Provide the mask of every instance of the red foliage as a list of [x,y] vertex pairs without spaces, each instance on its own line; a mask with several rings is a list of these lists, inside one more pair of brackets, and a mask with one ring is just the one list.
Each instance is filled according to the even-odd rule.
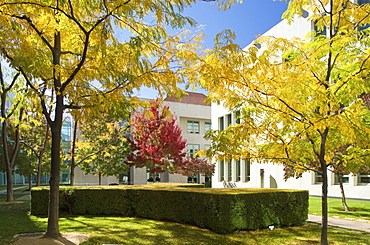
[[184,160],[184,164],[181,165],[176,168],[173,172],[187,176],[195,176],[196,174],[200,174],[204,176],[212,176],[214,173],[215,169],[215,165],[213,164],[208,163],[206,159],[198,158],[194,158],[188,157]]
[[144,167],[148,168],[151,173],[161,173],[168,169],[175,168],[178,166],[183,164],[183,159],[186,154],[184,150],[186,146],[186,140],[183,140],[181,134],[181,130],[178,125],[175,124],[176,120],[170,113],[168,107],[164,107],[160,109],[157,102],[153,101],[149,109],[149,113],[140,112],[135,115],[133,123],[133,140],[129,140],[131,147],[131,151],[125,163],[131,166]]

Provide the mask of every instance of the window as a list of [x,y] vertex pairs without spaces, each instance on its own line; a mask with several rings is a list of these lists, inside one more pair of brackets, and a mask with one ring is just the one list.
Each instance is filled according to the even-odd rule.
[[188,144],[187,147],[187,156],[192,157],[193,157],[196,152],[200,150],[200,145],[196,144]]
[[[343,175],[342,179],[343,183],[349,183],[349,176],[347,175]],[[339,185],[339,175],[335,174],[334,177],[334,183],[335,185]]]
[[316,34],[315,35],[316,37],[322,35],[326,36],[326,26],[320,27],[318,26],[317,21],[314,23],[314,30]]
[[235,117],[235,120],[236,124],[240,124],[241,120],[241,118],[240,120],[241,115],[240,111],[235,111],[235,115],[234,113]]
[[220,117],[219,120],[219,130],[221,131],[225,129],[224,124],[224,117]]
[[199,134],[199,121],[188,121],[188,127],[187,132],[190,133],[195,134]]
[[314,172],[314,184],[321,184],[322,182],[322,175],[316,172]]
[[250,181],[250,161],[249,159],[245,159],[243,162],[244,166],[244,182],[246,182]]
[[241,179],[241,165],[240,160],[236,160],[235,163],[235,168],[236,180],[234,181],[239,182]]
[[219,182],[224,181],[224,160],[223,160],[219,162],[219,176],[220,178],[218,179],[221,181]]
[[358,184],[369,184],[370,182],[370,177],[369,173],[360,173],[358,176]]
[[231,125],[232,123],[232,116],[233,115],[229,114],[227,116],[227,127]]
[[205,133],[208,133],[211,129],[211,122],[205,122],[204,127]]
[[228,181],[232,181],[232,162],[230,159],[227,164],[228,174]]

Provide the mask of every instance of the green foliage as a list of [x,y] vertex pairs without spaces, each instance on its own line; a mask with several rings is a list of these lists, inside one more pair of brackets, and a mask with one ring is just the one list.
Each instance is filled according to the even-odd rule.
[[[239,230],[252,230],[265,228],[271,225],[278,227],[303,225],[307,219],[308,207],[308,191],[273,190],[267,189],[213,189],[165,188],[153,185],[121,188],[117,187],[95,188],[74,188],[62,187],[60,193],[60,209],[78,215],[111,215],[134,216],[159,220],[168,220],[180,223],[190,224],[209,229],[222,234],[227,234]],[[36,215],[45,215],[47,211],[47,200],[48,188],[32,189],[31,214]]]

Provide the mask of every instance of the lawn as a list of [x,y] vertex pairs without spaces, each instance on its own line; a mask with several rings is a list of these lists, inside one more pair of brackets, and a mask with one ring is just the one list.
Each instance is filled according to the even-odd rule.
[[[352,212],[344,212],[343,205],[342,207],[341,199],[328,198],[328,204],[329,208],[328,211],[328,216],[330,217],[343,219],[356,220],[360,220],[364,222],[364,220],[370,221],[370,201],[347,200],[347,204]],[[309,202],[309,214],[320,215],[322,214],[321,209],[321,197],[310,197]]]
[[[60,218],[60,230],[62,233],[67,232],[74,232],[90,234],[93,235],[89,240],[81,245],[100,244],[208,244],[297,244],[319,244],[320,238],[320,226],[316,225],[307,225],[300,227],[289,227],[280,229],[238,232],[230,235],[222,235],[203,229],[192,226],[160,221],[149,220],[137,218],[119,217],[110,217],[64,216]],[[29,200],[19,204],[0,204],[0,238],[1,244],[10,244],[14,235],[23,233],[42,232],[46,230],[47,218],[32,216],[28,216],[29,208]],[[329,229],[329,242],[333,244],[370,244],[370,236],[362,233],[355,233],[343,230]],[[0,195],[0,202],[5,201],[5,195]],[[321,200],[313,199],[311,205]],[[21,194],[16,194],[15,199],[21,197]],[[369,206],[365,212],[369,212]]]
[[[7,186],[5,185],[1,185],[0,187],[0,191],[8,189],[7,188]],[[15,188],[20,187],[25,185],[14,185],[13,188]],[[21,190],[26,189],[29,187],[24,187],[26,188],[22,188]],[[17,190],[12,190],[15,191],[19,191]]]

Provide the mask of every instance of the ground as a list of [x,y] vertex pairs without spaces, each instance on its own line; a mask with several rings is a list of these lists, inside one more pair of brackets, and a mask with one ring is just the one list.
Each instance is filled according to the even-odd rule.
[[44,238],[41,236],[27,237],[23,237],[19,238],[16,242],[13,243],[13,245],[77,245],[89,239],[89,235],[88,234],[68,233],[62,233],[62,238],[58,240],[49,238]]

